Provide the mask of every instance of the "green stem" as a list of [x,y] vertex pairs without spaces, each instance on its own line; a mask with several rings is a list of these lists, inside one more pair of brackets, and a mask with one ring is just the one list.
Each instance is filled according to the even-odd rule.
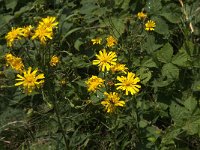
[[61,132],[65,142],[66,150],[69,150],[69,143],[65,135],[65,134],[61,121],[59,112],[58,107],[56,102],[54,100],[54,103],[55,111],[59,126],[60,126]]
[[58,106],[55,100],[53,91],[50,84],[48,84],[49,86],[49,94],[48,92],[50,100],[53,102],[54,108],[56,115],[59,127],[60,127],[62,136],[63,136],[66,148],[66,150],[69,150],[69,143],[65,135],[65,132],[63,127],[62,124],[60,117],[60,115],[59,111]]

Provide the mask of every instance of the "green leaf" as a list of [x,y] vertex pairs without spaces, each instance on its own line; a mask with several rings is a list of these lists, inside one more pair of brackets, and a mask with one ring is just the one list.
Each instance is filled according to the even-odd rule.
[[184,118],[186,118],[190,117],[190,113],[189,112],[184,106],[180,106],[180,105],[174,102],[172,102],[172,104],[170,106],[170,114],[172,118],[172,119],[175,123],[177,126],[181,126],[185,123]]
[[74,32],[75,32],[82,29],[82,27],[78,27],[73,29],[72,29],[67,32],[63,37],[61,40],[61,43],[63,43],[66,38],[71,34]]
[[159,11],[162,7],[161,0],[149,0],[146,5],[147,9],[146,7],[147,11],[147,12],[152,13],[157,15],[159,12]]
[[157,66],[155,62],[154,62],[152,58],[145,57],[142,61],[141,64],[142,67],[153,68],[153,67],[157,68]]
[[102,26],[107,26],[111,28],[112,29],[111,32],[112,30],[111,34],[113,31],[113,35],[117,38],[119,38],[122,34],[123,32],[124,34],[125,29],[125,25],[126,19],[125,21],[126,16],[124,15],[117,17],[112,17],[105,19],[102,21],[101,22]]
[[150,70],[147,68],[140,68],[136,73],[139,77],[141,81],[142,84],[147,84],[147,82],[151,79],[152,75]]
[[186,67],[190,66],[189,61],[187,61],[191,58],[189,56],[186,52],[180,51],[174,56],[173,55],[172,62],[172,63],[178,66],[182,67]]
[[184,103],[185,108],[191,112],[191,113],[194,112],[197,106],[197,100],[192,96],[191,96],[187,98]]
[[140,120],[139,124],[140,128],[145,128],[148,124],[149,123],[145,120]]
[[74,44],[74,47],[78,50],[80,50],[80,46],[85,43],[80,39],[77,39]]
[[196,80],[196,82],[195,80],[192,86],[192,90],[195,91],[200,91],[200,80]]
[[173,54],[173,50],[172,46],[168,43],[166,44],[161,48],[162,49],[157,52],[157,57],[160,62],[167,63],[171,62],[171,61]]
[[0,19],[1,17],[0,22],[0,28],[2,25],[2,27],[6,24],[10,22],[10,20],[14,19],[12,18],[14,17],[10,15],[2,16],[4,15],[0,15]]
[[164,65],[163,66],[161,71],[163,76],[168,78],[171,79],[178,79],[179,77],[179,68],[172,64],[173,63],[169,63]]
[[185,122],[185,124],[182,129],[187,131],[187,134],[192,135],[196,134],[200,134],[200,121],[199,117],[197,117],[195,118],[189,119],[189,120]]
[[169,29],[168,25],[165,20],[160,17],[152,17],[152,20],[156,23],[155,32],[159,33],[160,34],[168,34],[169,33]]
[[14,10],[18,2],[18,0],[4,0],[5,2],[6,7],[7,9],[11,9]]
[[181,129],[180,128],[176,129],[172,128],[170,128],[166,131],[165,132],[163,136],[162,135],[161,145],[168,145],[175,144],[175,143],[174,139],[181,133]]
[[170,79],[164,80],[161,78],[158,79],[155,79],[153,82],[152,88],[153,87],[163,87],[167,86],[174,81]]
[[180,18],[181,14],[181,11],[179,6],[173,3],[169,4],[164,6],[166,7],[163,7],[161,12],[163,13],[159,14],[162,16],[170,22],[173,23],[179,23],[181,20],[181,16]]
[[163,46],[159,44],[156,44],[155,37],[152,35],[148,35],[147,37],[147,41],[146,42],[142,44],[142,48],[146,50],[148,54],[150,54],[154,51],[160,48],[161,47]]

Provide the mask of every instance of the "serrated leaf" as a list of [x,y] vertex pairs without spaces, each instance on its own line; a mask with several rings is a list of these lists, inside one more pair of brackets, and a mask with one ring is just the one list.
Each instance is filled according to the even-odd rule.
[[152,58],[146,58],[146,57],[142,60],[141,65],[142,67],[153,68],[153,67],[157,68],[157,66],[155,62],[154,62]]
[[146,9],[148,13],[158,14],[157,13],[158,11],[159,13],[159,11],[162,7],[161,0],[149,0],[146,4],[147,9],[146,7]]
[[152,76],[151,71],[147,68],[141,68],[136,72],[137,76],[139,76],[140,79],[142,84],[147,84],[147,83],[151,78]]
[[175,143],[174,139],[181,133],[181,129],[177,128],[179,129],[173,129],[175,128],[171,129],[169,130],[171,131],[166,131],[162,138],[161,144],[167,145],[174,144],[175,144]]
[[172,64],[173,63],[170,63],[163,65],[161,72],[162,72],[162,76],[164,76],[165,78],[165,76],[170,79],[178,79],[179,77],[179,68]]
[[146,50],[148,54],[150,54],[154,51],[160,48],[161,47],[163,46],[160,44],[156,44],[155,37],[153,35],[149,35],[147,36],[147,40],[142,46],[142,48]]
[[176,125],[181,126],[185,123],[184,120],[186,118],[190,117],[190,113],[189,112],[184,106],[180,106],[180,105],[174,102],[172,102],[170,106],[170,114],[172,118],[172,119],[175,123]]
[[108,26],[112,28],[112,32],[114,33],[113,35],[117,38],[119,38],[122,34],[123,32],[124,34],[125,29],[125,25],[126,19],[125,21],[126,16],[120,16],[118,17],[113,17],[105,19],[102,21],[101,22],[102,26]]
[[197,100],[193,97],[191,96],[187,98],[184,103],[185,108],[189,110],[191,113],[196,109],[197,105]]
[[174,57],[173,55],[172,62],[172,63],[178,66],[182,67],[186,67],[190,66],[188,59],[189,61],[189,55],[186,53],[182,52],[178,52]]
[[162,16],[170,22],[173,23],[179,23],[181,20],[181,16],[180,18],[181,14],[181,10],[180,8],[177,4],[171,3],[167,5],[164,6],[166,7],[163,7],[161,12],[163,13],[159,14]]
[[7,9],[8,9],[12,8],[10,9],[14,10],[18,2],[18,0],[5,0],[5,4]]
[[155,79],[153,82],[152,88],[153,87],[163,87],[167,86],[174,81],[170,79],[166,80],[159,79]]
[[173,54],[173,47],[168,43],[164,45],[157,53],[157,57],[160,62],[167,63],[171,62],[171,61]]
[[192,135],[196,134],[200,134],[200,119],[198,118],[191,118],[193,119],[189,119],[185,124],[182,129],[185,130],[186,130],[187,134]]
[[160,17],[152,17],[151,21],[152,19],[156,24],[155,30],[154,31],[160,34],[165,34],[165,35],[169,33],[169,29],[168,25],[165,20]]

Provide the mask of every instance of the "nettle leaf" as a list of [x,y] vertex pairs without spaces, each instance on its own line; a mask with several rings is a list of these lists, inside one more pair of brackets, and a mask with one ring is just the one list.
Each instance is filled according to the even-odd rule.
[[5,4],[7,9],[11,9],[14,10],[18,2],[18,0],[5,0]]
[[150,13],[157,14],[162,7],[161,0],[149,0],[146,5],[147,8],[146,9],[148,13]]
[[152,58],[145,57],[142,61],[141,64],[142,67],[153,68],[153,67],[157,68],[157,66],[155,62],[154,62]]
[[161,78],[157,79],[156,79],[151,83],[153,83],[152,87],[163,87],[167,86],[173,82],[174,81],[170,79],[164,80]]
[[188,53],[188,55],[193,56],[199,53],[196,51],[199,51],[195,49],[195,44],[193,42],[189,41],[185,41],[185,42],[182,47],[181,49],[182,49]]
[[174,138],[175,139],[181,132],[181,128],[176,129],[174,128],[170,128],[166,131],[165,132],[163,136],[162,135],[161,145],[168,145],[175,144]]
[[172,119],[177,126],[181,126],[186,122],[182,119],[190,117],[190,113],[189,112],[184,106],[180,106],[180,105],[172,101],[171,105],[170,106],[170,114],[172,118]]
[[182,67],[186,67],[190,66],[189,61],[190,58],[188,54],[182,50],[180,50],[174,57],[173,55],[172,62],[172,63],[178,66]]
[[99,9],[99,6],[95,4],[95,1],[90,2],[92,1],[81,1],[82,6],[79,10],[80,13],[83,14],[90,14],[90,15],[97,9]]
[[113,29],[111,30],[116,38],[119,38],[122,34],[123,32],[124,34],[125,29],[125,25],[126,19],[125,21],[126,15],[121,15],[123,16],[115,17],[110,17],[103,20],[101,20],[102,27],[103,26],[108,26]]
[[156,44],[155,37],[153,35],[149,35],[147,36],[147,40],[142,46],[142,48],[146,50],[148,54],[149,54],[158,49],[163,46],[160,44]]
[[185,122],[185,125],[181,128],[184,130],[186,130],[187,134],[192,135],[196,134],[200,134],[200,121],[199,116],[197,117],[193,117],[195,118],[189,119],[189,120]]
[[191,96],[185,100],[184,104],[185,108],[191,112],[191,113],[194,112],[197,106],[197,100],[192,96]]
[[116,8],[119,7],[123,8],[121,9],[127,10],[129,7],[130,0],[115,0],[115,4]]
[[150,20],[152,20],[156,23],[155,32],[159,33],[160,34],[168,34],[169,33],[169,29],[168,25],[165,20],[160,17],[152,17],[152,19]]
[[173,47],[168,43],[166,44],[161,48],[162,49],[157,52],[157,57],[160,62],[167,63],[171,62],[171,61],[173,54]]
[[179,77],[179,68],[171,63],[170,63],[163,65],[163,66],[161,71],[163,76],[165,76],[170,79],[178,79]]
[[137,73],[137,77],[138,75],[140,79],[142,84],[145,84],[143,85],[147,84],[147,82],[151,79],[152,75],[151,71],[147,68],[141,67],[138,71],[137,69],[136,75]]
[[170,22],[173,23],[179,23],[181,21],[180,17],[181,19],[180,15],[181,17],[181,12],[180,7],[173,3],[167,5],[164,5],[166,6],[162,8],[162,13],[160,15],[162,16]]

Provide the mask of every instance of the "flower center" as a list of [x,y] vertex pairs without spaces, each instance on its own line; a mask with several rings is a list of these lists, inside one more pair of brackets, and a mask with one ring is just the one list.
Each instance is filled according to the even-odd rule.
[[28,84],[34,84],[35,80],[35,77],[32,75],[28,75],[26,78],[27,85]]
[[132,84],[128,81],[124,81],[124,86],[128,86],[127,87],[131,85]]

